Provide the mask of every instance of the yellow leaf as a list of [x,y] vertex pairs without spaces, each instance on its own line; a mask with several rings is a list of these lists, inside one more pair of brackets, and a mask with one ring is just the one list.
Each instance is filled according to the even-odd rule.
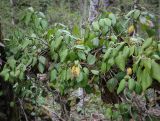
[[132,36],[135,30],[135,28],[132,24],[128,29],[128,33],[131,37]]
[[75,44],[78,45],[84,44],[84,41],[79,39],[75,41]]
[[80,68],[79,67],[74,65],[71,70],[71,72],[74,77],[78,77],[80,73]]
[[129,66],[129,68],[127,68],[127,75],[132,75],[132,70]]

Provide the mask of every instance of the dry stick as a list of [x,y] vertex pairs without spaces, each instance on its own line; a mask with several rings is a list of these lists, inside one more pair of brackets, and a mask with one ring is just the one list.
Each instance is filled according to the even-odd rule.
[[25,117],[25,120],[28,121],[29,121],[26,114],[22,104],[22,101],[18,98],[21,108]]

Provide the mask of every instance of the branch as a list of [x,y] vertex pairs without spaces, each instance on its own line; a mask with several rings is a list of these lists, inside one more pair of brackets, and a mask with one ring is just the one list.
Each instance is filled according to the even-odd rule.
[[22,102],[20,98],[18,98],[18,100],[20,104],[20,106],[22,110],[25,117],[25,120],[28,121],[29,121],[26,114],[24,109],[23,106]]

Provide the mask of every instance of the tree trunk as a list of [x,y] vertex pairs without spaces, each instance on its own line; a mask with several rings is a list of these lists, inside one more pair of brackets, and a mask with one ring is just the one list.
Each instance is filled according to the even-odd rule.
[[11,21],[12,25],[15,25],[16,23],[15,15],[16,15],[15,9],[17,2],[16,0],[10,0],[11,8],[11,12],[12,20]]
[[100,0],[90,0],[90,4],[89,17],[89,22],[92,23],[98,15],[99,11],[99,6]]
[[134,9],[137,9],[138,8],[139,0],[134,0]]

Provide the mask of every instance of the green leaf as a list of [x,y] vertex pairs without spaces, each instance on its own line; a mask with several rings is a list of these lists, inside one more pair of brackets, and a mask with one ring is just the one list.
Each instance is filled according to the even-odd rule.
[[41,19],[40,24],[43,29],[46,29],[48,25],[48,24],[46,20],[42,20]]
[[117,94],[121,93],[125,88],[126,83],[125,79],[122,79],[119,84],[119,86],[117,90]]
[[125,17],[127,17],[127,18],[131,16],[134,12],[136,10],[133,10],[129,11]]
[[137,67],[136,74],[138,83],[139,82],[141,82],[141,77],[142,71],[141,67]]
[[84,73],[87,73],[85,74],[89,75],[89,71],[88,68],[84,67],[83,69]]
[[45,18],[45,17],[44,13],[40,12],[38,14],[41,18]]
[[32,63],[32,59],[34,58],[30,57],[26,65],[27,66],[28,66]]
[[148,87],[150,87],[152,83],[152,79],[150,75],[150,74],[146,68],[145,68],[142,73],[141,76],[142,76],[141,79],[141,85],[144,92]]
[[54,52],[55,48],[55,41],[52,41],[50,47],[50,51],[53,52]]
[[109,27],[108,26],[104,26],[102,29],[102,34],[105,35],[106,35],[109,30]]
[[112,23],[110,19],[106,18],[105,19],[105,25],[110,26],[111,26]]
[[151,59],[150,58],[146,58],[141,61],[146,69],[149,71],[151,70]]
[[136,82],[135,91],[137,94],[141,94],[142,90],[142,85],[141,87],[140,83]]
[[96,38],[92,39],[92,42],[94,46],[98,46],[99,44],[99,40],[97,36]]
[[4,77],[5,82],[6,81],[9,80],[10,75],[9,74],[8,72]]
[[111,66],[112,66],[116,63],[115,62],[113,57],[112,57],[108,60],[108,64]]
[[65,81],[67,77],[67,70],[65,69],[63,70],[62,71],[60,76],[63,81]]
[[25,24],[28,25],[31,20],[32,12],[28,11],[25,17]]
[[81,82],[83,79],[83,73],[81,71],[80,73],[76,80],[78,81],[76,82]]
[[156,60],[160,60],[160,56],[156,54],[154,54],[153,53],[152,58]]
[[143,50],[149,47],[150,45],[151,47],[152,41],[153,43],[152,38],[147,38],[149,39],[145,40],[142,46],[142,48]]
[[36,17],[35,19],[34,17],[34,24],[37,29],[41,28],[40,27],[40,21],[41,19]]
[[158,51],[160,51],[160,44],[158,44]]
[[18,68],[15,72],[15,77],[18,77],[20,73],[20,70]]
[[135,45],[134,45],[129,48],[130,50],[129,56],[133,55],[135,50]]
[[67,72],[66,78],[67,80],[71,79],[72,75],[70,67],[69,69],[68,67]]
[[50,78],[51,82],[55,81],[57,77],[57,72],[54,68],[50,73]]
[[103,57],[103,61],[104,61],[109,58],[110,54],[111,54],[112,48],[108,48],[110,49],[107,49]]
[[160,84],[160,65],[153,60],[151,62],[151,74],[152,78],[156,79]]
[[68,54],[68,56],[70,60],[71,61],[72,61],[76,60],[78,56],[77,57],[77,52],[73,50],[70,50]]
[[116,87],[118,82],[116,78],[112,78],[108,80],[107,83],[107,88],[108,88],[110,92],[114,92],[114,90]]
[[106,117],[110,119],[111,119],[113,113],[111,108],[107,108],[106,113]]
[[93,89],[90,85],[86,85],[85,88],[84,88],[87,94],[93,93],[94,90]]
[[126,59],[129,55],[130,53],[130,50],[128,46],[125,46],[123,50],[123,54]]
[[11,71],[10,74],[11,77],[15,77],[15,75],[14,71]]
[[81,87],[84,87],[82,88],[86,87],[87,83],[88,85],[88,75],[85,73],[83,73],[83,79],[80,83]]
[[99,75],[99,71],[97,70],[91,70],[91,72],[95,75]]
[[116,16],[114,14],[110,13],[108,17],[111,19],[112,23],[112,25],[115,25],[116,23]]
[[40,73],[43,73],[44,72],[45,66],[41,63],[38,64],[38,69]]
[[135,10],[133,15],[134,19],[138,19],[138,18],[140,15],[140,10]]
[[32,65],[31,63],[32,67],[35,66],[36,62],[37,64],[37,59],[38,58],[34,57],[32,59]]
[[79,36],[80,34],[80,27],[79,29],[78,25],[74,25],[73,28],[73,33],[75,36]]
[[32,44],[32,41],[28,39],[26,40],[24,40],[24,41],[21,47],[23,48],[21,49],[25,49],[29,44]]
[[41,64],[45,65],[46,63],[46,58],[43,56],[39,56],[39,58],[38,59]]
[[94,55],[90,54],[89,54],[87,58],[87,62],[89,65],[93,65],[96,61],[96,57]]
[[94,32],[95,31],[99,31],[99,25],[98,21],[94,21],[92,24]]
[[117,37],[114,35],[113,35],[109,38],[111,38],[111,41],[116,42],[117,41]]
[[78,55],[80,59],[85,60],[86,60],[86,56],[84,52],[82,51],[78,51]]
[[137,59],[133,65],[133,72],[136,72],[139,66],[139,64],[141,61],[141,57],[137,57]]
[[24,80],[24,76],[25,76],[23,71],[21,71],[19,75],[19,79],[22,80]]
[[112,117],[113,120],[117,120],[120,116],[120,112],[118,111],[114,111]]
[[13,57],[9,57],[11,58],[8,58],[7,62],[12,69],[14,69],[16,66],[16,61]]
[[100,27],[104,27],[105,25],[105,19],[100,19],[99,21],[99,25]]
[[101,67],[101,72],[104,73],[106,72],[107,68],[107,66],[105,62],[102,62]]
[[[123,49],[125,43],[123,42],[121,42],[117,47],[112,50],[112,54],[111,55],[112,57],[116,57],[121,49]],[[121,52],[121,54],[122,54],[122,53]]]
[[115,76],[115,77],[117,80],[121,80],[126,76],[126,72],[123,72],[122,71],[118,72]]
[[74,48],[85,50],[85,46],[83,45],[75,45]]
[[55,50],[57,50],[61,44],[63,39],[63,36],[58,37],[55,41],[54,46]]
[[135,80],[131,78],[131,79],[128,80],[128,86],[129,90],[132,90],[130,91],[134,90],[134,89],[136,85]]
[[0,74],[4,79],[6,82],[9,78],[9,72],[10,70],[6,68],[4,68],[2,72]]
[[118,56],[115,58],[115,62],[118,67],[123,71],[125,70],[125,58],[121,52],[120,52]]
[[68,49],[63,50],[60,54],[60,62],[64,62],[68,54]]

